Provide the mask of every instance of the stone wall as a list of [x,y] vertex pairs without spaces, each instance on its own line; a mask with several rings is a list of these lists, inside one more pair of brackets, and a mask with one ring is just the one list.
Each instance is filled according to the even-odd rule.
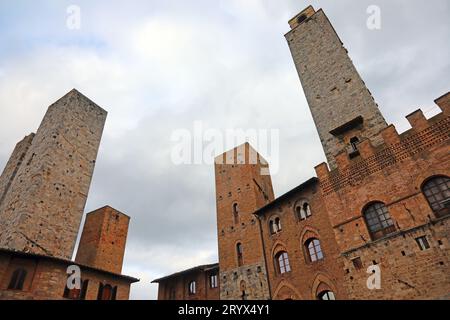
[[[325,152],[330,168],[335,168],[335,155],[349,147],[350,135],[332,135],[331,131],[360,116],[363,118],[363,122],[356,132],[350,133],[361,139],[370,138],[376,146],[380,141],[378,134],[380,130],[387,126],[385,121],[378,108],[377,104],[361,78],[342,43],[328,19],[321,9],[316,12],[310,7],[290,21],[291,29],[285,36],[289,46],[302,86]],[[300,23],[296,23],[296,19],[304,13],[308,17]]]
[[22,162],[0,207],[0,247],[66,258],[71,258],[87,197],[102,133],[107,113],[94,103],[74,89],[50,106]]

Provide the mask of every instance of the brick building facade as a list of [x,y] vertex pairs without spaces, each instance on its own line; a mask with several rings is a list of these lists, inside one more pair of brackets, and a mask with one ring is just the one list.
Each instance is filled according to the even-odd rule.
[[[328,162],[315,167],[317,176],[310,179],[278,198],[274,198],[267,162],[250,160],[263,159],[246,143],[216,158],[216,193],[220,280],[220,299],[450,299],[449,251],[450,183],[450,92],[435,100],[442,112],[427,120],[419,109],[406,117],[413,128],[399,134],[393,125],[387,125],[372,96],[359,75],[340,39],[323,11],[310,6],[289,21],[291,30],[285,35]],[[164,287],[160,286],[158,299],[180,299],[182,295],[175,293],[169,296],[162,293]],[[175,290],[186,290],[185,286]]]
[[[86,97],[74,89],[50,106],[36,133],[26,136],[15,148],[0,178],[0,299],[128,299],[129,295],[130,285],[139,280],[121,274],[129,221],[129,217],[112,208],[107,206],[87,214],[76,260],[71,261],[91,181],[104,124],[106,119],[106,112]],[[72,271],[68,270],[68,266],[79,266],[82,283],[80,287],[70,288],[66,286],[67,280]]]
[[220,300],[219,277],[219,265],[217,264],[202,265],[179,272],[168,276],[153,280],[152,283],[158,283],[159,287],[158,294],[158,300]]

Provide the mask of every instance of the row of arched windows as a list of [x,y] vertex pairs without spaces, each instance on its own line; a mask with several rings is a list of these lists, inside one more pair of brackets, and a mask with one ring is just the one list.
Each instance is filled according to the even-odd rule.
[[[297,203],[294,207],[294,212],[298,220],[304,220],[306,219],[312,215],[311,211],[311,207],[307,201],[302,200]],[[273,234],[278,232],[281,231],[281,223],[280,218],[277,217],[270,221],[270,232]],[[233,220],[235,224],[239,224],[239,214],[240,214],[239,210],[238,203],[234,202],[232,206],[232,210]]]

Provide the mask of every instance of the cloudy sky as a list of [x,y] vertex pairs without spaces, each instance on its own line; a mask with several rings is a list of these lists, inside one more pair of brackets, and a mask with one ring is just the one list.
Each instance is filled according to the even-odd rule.
[[[87,205],[86,212],[108,204],[132,216],[123,271],[142,280],[132,287],[131,297],[135,299],[156,299],[157,286],[149,283],[154,278],[196,265],[217,261],[217,248],[213,166],[209,164],[175,165],[171,159],[172,133],[179,129],[193,130],[194,121],[202,121],[203,127],[225,131],[229,129],[278,129],[280,136],[279,170],[272,177],[276,195],[280,195],[314,175],[314,167],[325,159],[284,35],[289,29],[287,21],[309,4],[323,8],[349,51],[350,55],[389,123],[394,123],[400,132],[409,127],[403,116],[420,107],[429,116],[439,111],[432,102],[450,88],[450,29],[448,23],[450,5],[447,0],[413,1],[349,0],[331,1],[274,0],[124,1],[12,1],[0,0],[0,167],[4,166],[16,142],[37,128],[49,104],[75,87],[109,112]],[[368,30],[366,8],[373,3],[381,8],[381,30]],[[81,10],[81,29],[67,28],[67,7],[77,5]]]

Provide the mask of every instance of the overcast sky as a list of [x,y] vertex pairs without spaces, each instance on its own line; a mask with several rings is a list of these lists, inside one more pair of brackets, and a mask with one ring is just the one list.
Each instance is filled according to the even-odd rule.
[[[194,121],[200,120],[205,127],[223,130],[236,128],[280,129],[279,171],[272,176],[276,197],[314,175],[314,167],[325,159],[284,35],[289,29],[287,21],[308,5],[324,9],[389,123],[394,123],[400,132],[409,127],[403,116],[420,107],[429,116],[439,111],[432,101],[450,89],[450,30],[449,25],[450,5],[447,0],[413,1],[347,0],[331,1],[220,0],[186,1],[12,1],[0,0],[0,167],[4,166],[16,142],[37,129],[48,106],[71,89],[76,88],[109,112],[86,208],[86,212],[108,204],[131,216],[123,273],[140,278],[141,282],[132,286],[131,299],[156,299],[157,286],[149,283],[152,279],[195,265],[217,261],[217,250],[214,175],[213,165],[174,165],[170,156],[174,143],[169,139],[176,129],[192,130]],[[367,7],[373,3],[381,8],[381,30],[370,30],[366,27]],[[67,29],[67,7],[74,4],[81,8],[81,29]]]

